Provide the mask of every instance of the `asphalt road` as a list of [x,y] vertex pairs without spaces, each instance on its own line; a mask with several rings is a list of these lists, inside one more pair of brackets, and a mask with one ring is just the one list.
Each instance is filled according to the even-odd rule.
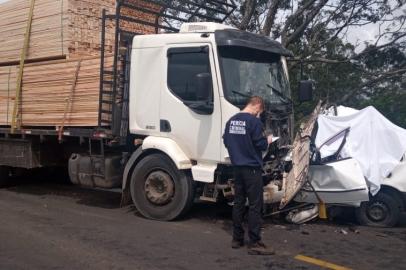
[[[245,248],[234,250],[230,248],[231,231],[230,208],[199,203],[185,219],[174,222],[160,222],[147,220],[139,216],[136,210],[132,207],[119,208],[120,194],[112,192],[85,189],[64,184],[43,182],[38,184],[27,183],[0,190],[0,269],[10,270],[25,269],[153,269],[296,269],[323,269],[314,263],[331,263],[330,269],[347,269],[406,269],[406,226],[381,229],[355,226],[347,222],[340,225],[330,222],[316,222],[299,226],[286,224],[282,221],[266,219],[263,230],[263,238],[266,243],[273,246],[278,252],[273,256],[249,256]],[[306,262],[298,259],[297,255],[303,255],[320,261]]]

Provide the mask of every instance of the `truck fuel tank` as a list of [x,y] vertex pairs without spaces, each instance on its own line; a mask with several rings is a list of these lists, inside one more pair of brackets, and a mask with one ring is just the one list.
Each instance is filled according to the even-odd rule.
[[81,154],[73,153],[69,160],[69,176],[72,183],[75,184],[87,187],[114,188],[121,187],[123,171],[124,167],[122,163],[122,155],[91,156],[87,154]]

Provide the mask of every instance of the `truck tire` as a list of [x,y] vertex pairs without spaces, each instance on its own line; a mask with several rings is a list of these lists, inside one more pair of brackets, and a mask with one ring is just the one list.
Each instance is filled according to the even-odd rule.
[[364,225],[376,227],[391,227],[395,226],[398,222],[400,217],[401,210],[401,202],[399,202],[397,198],[383,192],[379,192],[376,196],[370,198],[369,202],[363,202],[360,207],[356,209],[355,213],[358,221],[361,225]]
[[6,166],[0,166],[0,188],[2,188],[6,186],[10,183],[10,168]]
[[184,171],[177,169],[170,158],[162,154],[153,154],[143,158],[136,166],[132,174],[130,187],[132,199],[138,211],[145,217],[151,219],[165,221],[173,220],[181,216],[187,212],[193,204],[194,194],[193,182],[190,176]]

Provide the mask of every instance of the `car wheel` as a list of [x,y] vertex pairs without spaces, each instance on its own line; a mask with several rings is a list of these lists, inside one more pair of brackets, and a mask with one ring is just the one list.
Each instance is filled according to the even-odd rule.
[[356,217],[359,223],[363,225],[378,227],[393,227],[398,223],[400,216],[401,210],[400,212],[401,204],[397,199],[390,195],[383,192],[379,192],[376,196],[370,198],[369,202],[363,202],[360,207],[356,209]]

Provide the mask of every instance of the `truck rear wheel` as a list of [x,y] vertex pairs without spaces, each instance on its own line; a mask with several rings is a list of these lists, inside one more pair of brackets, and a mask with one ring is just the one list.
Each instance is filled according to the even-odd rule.
[[378,227],[393,227],[398,223],[400,216],[401,203],[394,197],[388,194],[383,192],[379,192],[376,196],[370,198],[369,202],[363,202],[360,207],[356,209],[356,217],[359,223],[363,225]]
[[10,182],[10,168],[6,166],[0,166],[0,188],[7,186]]
[[140,213],[145,217],[156,220],[169,221],[177,218],[186,213],[190,208],[193,203],[194,191],[192,179],[185,171],[178,170],[170,158],[162,154],[152,154],[142,159],[136,166],[133,172],[131,180],[131,194],[133,202]]

